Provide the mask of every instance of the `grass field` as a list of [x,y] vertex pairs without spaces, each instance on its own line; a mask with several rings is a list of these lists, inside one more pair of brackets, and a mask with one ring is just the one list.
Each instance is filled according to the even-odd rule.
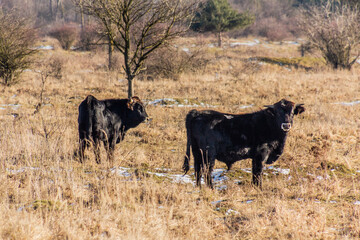
[[[77,121],[78,105],[89,93],[98,98],[125,98],[127,94],[127,83],[122,73],[106,70],[106,51],[84,52],[53,50],[41,50],[36,57],[37,62],[32,69],[24,72],[19,84],[9,87],[0,86],[0,239],[349,239],[360,238],[360,103],[360,66],[356,66],[350,71],[334,71],[325,67],[321,60],[313,57],[300,58],[296,45],[291,43],[275,43],[237,44],[253,42],[253,39],[234,40],[221,49],[209,45],[212,39],[189,39],[180,39],[177,45],[188,53],[199,51],[195,61],[206,60],[200,68],[177,72],[176,80],[155,76],[142,76],[135,84],[135,94],[147,103],[147,112],[153,120],[129,131],[124,141],[116,148],[114,165],[105,161],[105,153],[102,148],[103,163],[97,166],[92,151],[87,152],[88,158],[84,164],[79,163],[76,153],[78,145]],[[216,162],[215,191],[205,187],[199,189],[194,186],[193,170],[185,177],[181,177],[186,141],[184,118],[188,110],[209,108],[234,113],[256,111],[283,98],[305,104],[306,112],[294,118],[294,127],[290,132],[284,152],[278,161],[265,172],[262,192],[251,185],[250,160],[238,161],[230,172],[223,171],[226,165]],[[45,62],[56,58],[63,78],[48,77],[43,83],[40,75],[49,69]]]

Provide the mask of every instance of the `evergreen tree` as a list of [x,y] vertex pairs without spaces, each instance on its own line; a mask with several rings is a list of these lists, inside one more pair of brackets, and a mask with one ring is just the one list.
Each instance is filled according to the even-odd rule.
[[230,5],[227,0],[208,0],[201,8],[200,12],[197,12],[192,24],[191,29],[195,31],[214,32],[218,35],[218,44],[221,48],[222,38],[222,33],[233,29],[238,28],[244,27],[250,25],[254,20],[254,16],[247,12],[243,13],[239,13],[234,9]]

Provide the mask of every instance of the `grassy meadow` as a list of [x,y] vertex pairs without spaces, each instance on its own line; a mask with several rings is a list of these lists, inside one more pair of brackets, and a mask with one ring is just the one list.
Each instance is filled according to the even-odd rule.
[[[151,66],[135,83],[135,94],[148,104],[147,111],[153,121],[130,130],[121,144],[116,147],[114,164],[107,163],[105,151],[102,147],[102,165],[97,165],[91,150],[87,151],[87,160],[81,165],[76,154],[78,144],[77,119],[79,103],[90,93],[99,99],[112,98],[125,98],[127,94],[127,83],[122,72],[108,71],[106,49],[87,52],[61,50],[52,39],[46,39],[38,45],[55,45],[55,50],[41,50],[35,57],[33,67],[23,73],[18,84],[8,87],[0,86],[0,239],[352,239],[360,237],[360,104],[354,101],[360,100],[360,67],[357,63],[351,71],[334,71],[326,67],[320,59],[310,56],[301,58],[296,45],[291,43],[236,44],[249,42],[254,43],[253,39],[228,40],[222,49],[210,45],[215,39],[183,38],[176,43],[180,51],[189,54],[196,51],[197,55],[186,61],[192,65],[175,73],[173,78],[151,73]],[[186,141],[184,118],[189,110],[210,108],[230,113],[254,112],[283,98],[305,104],[306,112],[294,118],[294,126],[289,134],[284,152],[273,168],[285,171],[265,170],[262,192],[251,185],[251,174],[245,170],[251,167],[251,160],[236,162],[230,172],[220,171],[222,179],[214,191],[206,187],[195,188],[192,168],[186,177],[181,177]],[[55,59],[62,77],[46,77],[51,59]],[[187,55],[174,56],[170,59],[161,59],[165,54],[151,60],[154,66],[161,60],[178,62]],[[217,161],[215,169],[225,169],[225,165]],[[157,104],[153,102],[159,99],[170,99]],[[116,65],[121,65],[121,58],[117,57]],[[200,62],[196,68],[190,67]]]

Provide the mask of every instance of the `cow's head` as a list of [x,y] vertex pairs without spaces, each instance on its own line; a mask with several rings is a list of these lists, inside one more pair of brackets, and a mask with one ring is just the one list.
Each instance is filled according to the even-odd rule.
[[[135,97],[130,98],[127,103],[127,106],[130,111],[129,115],[127,116],[131,119],[128,119],[129,123],[132,125],[136,126],[142,122],[148,120],[148,116],[146,112],[145,107],[142,101],[137,96],[133,96]],[[128,126],[131,127],[133,126]]]
[[291,130],[294,115],[300,114],[305,111],[304,104],[296,104],[290,101],[283,99],[282,100],[272,105],[267,105],[266,108],[267,106],[266,112],[273,116],[276,122],[277,126],[277,128],[282,130],[283,132],[287,132]]

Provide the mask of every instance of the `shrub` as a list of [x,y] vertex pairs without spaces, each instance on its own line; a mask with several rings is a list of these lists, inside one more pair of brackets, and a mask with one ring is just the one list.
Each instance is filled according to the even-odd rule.
[[355,63],[359,56],[352,57],[353,52],[360,44],[360,23],[359,18],[360,12],[359,8],[351,6],[347,4],[333,6],[333,2],[329,0],[324,4],[319,6],[314,6],[310,8],[305,8],[301,10],[302,16],[299,20],[299,24],[302,30],[308,39],[309,43],[315,48],[319,50],[326,61],[333,69],[346,69],[350,70],[353,64]]
[[80,34],[80,48],[83,50],[88,51],[96,49],[97,43],[101,37],[99,33],[98,27],[95,25],[88,25],[84,27]]
[[35,30],[30,27],[28,19],[21,18],[13,12],[8,12],[10,13],[4,15],[0,13],[0,77],[5,85],[10,85],[15,82],[22,71],[29,67],[31,63],[29,57],[37,51],[31,48],[35,41],[37,36]]
[[170,47],[169,46],[159,50],[158,54],[152,56],[146,63],[146,69],[141,75],[147,75],[153,77],[164,77],[176,80],[179,78],[182,73],[200,71],[204,69],[210,60],[206,58],[204,50],[200,49],[193,49],[189,50],[184,48]]
[[64,50],[70,50],[70,49],[78,38],[78,32],[77,27],[73,24],[62,24],[64,25],[57,26],[50,30],[49,35],[57,39]]

